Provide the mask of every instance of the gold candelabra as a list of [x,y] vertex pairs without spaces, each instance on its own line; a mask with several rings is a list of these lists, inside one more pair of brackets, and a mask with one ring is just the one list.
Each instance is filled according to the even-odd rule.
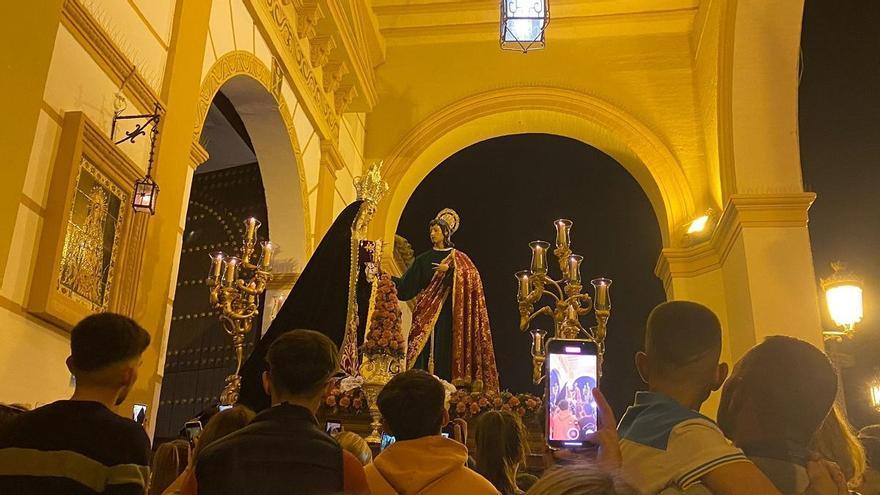
[[210,302],[213,308],[221,312],[219,319],[224,330],[232,337],[236,363],[235,372],[227,377],[220,398],[221,405],[232,405],[238,402],[241,383],[240,373],[243,357],[245,339],[253,328],[254,318],[259,314],[258,301],[271,277],[271,261],[277,246],[268,240],[261,242],[261,255],[256,263],[252,262],[256,249],[256,234],[261,224],[256,218],[249,218],[244,221],[246,229],[241,249],[241,257],[229,256],[220,251],[211,253],[211,268],[206,282],[210,290]]
[[[551,317],[554,324],[552,338],[571,339],[583,339],[596,343],[598,350],[598,362],[601,369],[607,325],[611,310],[610,297],[611,279],[599,278],[590,281],[594,289],[595,301],[587,294],[582,292],[584,288],[581,281],[581,265],[583,257],[571,252],[571,221],[566,219],[555,220],[556,234],[556,246],[553,252],[557,259],[563,277],[556,281],[548,275],[547,252],[551,245],[547,242],[539,240],[529,243],[532,253],[530,270],[517,272],[518,288],[517,300],[519,305],[521,331],[526,331],[534,319],[542,315]],[[536,328],[530,332],[532,336],[533,380],[537,385],[544,378],[543,367],[546,356],[547,331]],[[592,311],[595,315],[597,325],[585,329],[579,319]],[[534,310],[535,304],[541,301],[546,295],[554,302]]]

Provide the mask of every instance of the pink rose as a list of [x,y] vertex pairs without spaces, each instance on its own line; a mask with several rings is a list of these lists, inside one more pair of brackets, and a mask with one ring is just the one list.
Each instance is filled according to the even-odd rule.
[[456,412],[459,413],[464,413],[466,410],[466,405],[462,402],[458,402],[456,406]]
[[510,412],[511,411],[511,407],[509,405],[505,404],[501,406],[501,410],[504,411]]
[[484,408],[488,406],[489,404],[487,399],[485,398],[480,398],[478,402],[478,403],[481,408]]
[[343,396],[343,397],[339,399],[339,405],[344,408],[348,407],[350,405],[351,401],[348,397]]
[[388,340],[384,338],[382,338],[378,340],[378,346],[382,347],[386,347],[388,344]]
[[471,414],[477,414],[480,412],[480,408],[478,404],[476,403],[471,403],[470,406],[470,410]]
[[530,408],[528,409],[533,409],[535,408],[537,404],[536,404],[535,400],[531,399],[527,399],[526,402],[526,407]]
[[510,406],[513,407],[518,407],[520,404],[520,402],[518,398],[514,397],[512,397],[509,402]]
[[336,404],[336,400],[335,396],[331,395],[328,395],[325,400],[325,404],[330,407],[334,407]]
[[496,397],[493,401],[493,404],[495,408],[499,408],[502,407],[503,401],[500,397]]

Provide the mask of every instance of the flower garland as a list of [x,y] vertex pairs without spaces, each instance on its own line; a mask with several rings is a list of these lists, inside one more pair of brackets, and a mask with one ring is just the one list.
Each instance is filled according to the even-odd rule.
[[321,409],[324,416],[341,414],[354,416],[363,414],[368,416],[369,412],[367,397],[360,387],[344,391],[337,386],[331,389],[324,397]]
[[508,391],[479,393],[475,392],[457,391],[450,397],[449,406],[450,419],[460,418],[469,420],[489,410],[499,410],[512,412],[527,420],[536,419],[543,413],[543,402],[541,398],[527,393],[515,394]]
[[375,288],[375,295],[368,331],[362,348],[365,355],[387,355],[398,359],[405,358],[405,342],[401,330],[401,312],[398,301],[396,287],[387,273],[381,273],[378,277]]

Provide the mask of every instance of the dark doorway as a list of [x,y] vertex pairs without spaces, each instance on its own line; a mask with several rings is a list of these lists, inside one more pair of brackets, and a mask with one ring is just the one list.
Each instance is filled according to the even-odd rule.
[[[188,207],[175,294],[155,436],[160,440],[175,438],[185,422],[207,408],[216,406],[227,375],[234,371],[235,361],[231,339],[220,326],[217,312],[209,305],[209,291],[205,284],[211,251],[238,253],[244,232],[243,221],[252,216],[262,221],[257,242],[270,238],[265,194],[260,169],[248,135],[233,105],[219,92],[208,112],[201,138],[211,157],[195,172]],[[257,329],[246,344],[245,357],[249,354],[259,336]],[[261,328],[258,320],[254,328]]]

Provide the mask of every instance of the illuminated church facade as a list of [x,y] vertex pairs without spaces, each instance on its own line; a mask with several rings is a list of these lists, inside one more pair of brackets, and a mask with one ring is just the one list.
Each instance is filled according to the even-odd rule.
[[[505,134],[546,133],[577,139],[609,154],[635,178],[652,204],[664,243],[655,268],[669,298],[699,301],[718,313],[725,331],[723,359],[731,363],[766,335],[786,333],[821,345],[821,323],[807,221],[814,194],[803,191],[798,138],[798,61],[803,1],[723,0],[551,1],[546,49],[521,54],[499,48],[499,3],[493,0],[47,0],[15,3],[2,19],[5,114],[0,124],[0,149],[5,162],[0,198],[0,401],[40,405],[70,394],[72,381],[65,366],[71,325],[90,312],[109,310],[132,316],[154,337],[128,404],[148,404],[153,424],[162,390],[175,299],[182,288],[179,273],[194,175],[218,143],[202,138],[219,93],[240,118],[259,166],[271,239],[281,246],[267,301],[288,289],[339,211],[355,199],[354,178],[379,159],[390,188],[371,225],[371,236],[392,242],[403,208],[420,181],[448,156],[472,144]],[[149,131],[130,142],[111,135],[114,115],[161,115],[152,155]],[[149,172],[159,188],[154,215],[132,211],[133,184]],[[239,239],[238,224],[218,217],[232,238]],[[703,231],[687,232],[694,219],[709,216]]]

